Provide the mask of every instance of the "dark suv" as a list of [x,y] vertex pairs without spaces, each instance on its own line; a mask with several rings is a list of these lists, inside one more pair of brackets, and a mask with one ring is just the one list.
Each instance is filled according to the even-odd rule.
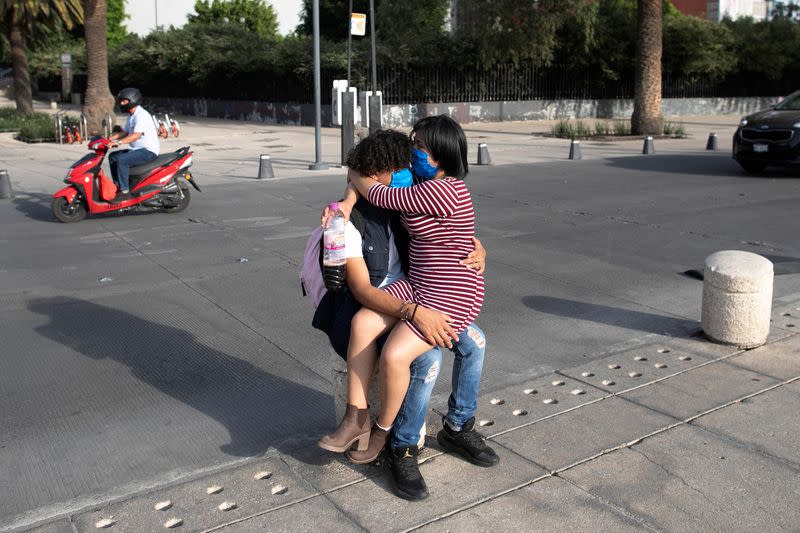
[[762,172],[767,166],[785,166],[800,163],[800,91],[796,91],[769,109],[746,116],[742,119],[733,139],[733,157],[747,172],[755,174]]

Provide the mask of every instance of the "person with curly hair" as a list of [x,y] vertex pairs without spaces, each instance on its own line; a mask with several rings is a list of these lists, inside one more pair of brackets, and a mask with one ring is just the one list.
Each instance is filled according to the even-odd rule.
[[[411,235],[409,276],[396,278],[383,287],[386,297],[401,303],[382,309],[378,306],[362,307],[353,319],[348,350],[348,413],[335,433],[320,440],[320,447],[334,451],[344,451],[358,440],[359,448],[348,452],[351,462],[362,463],[372,462],[384,447],[393,423],[397,420],[387,451],[387,461],[395,483],[395,493],[407,499],[420,499],[428,495],[417,465],[417,447],[407,436],[408,416],[404,409],[414,386],[412,367],[417,357],[438,345],[451,347],[455,355],[453,390],[443,432],[438,438],[446,448],[458,452],[472,462],[484,466],[497,465],[498,457],[473,430],[475,410],[486,339],[474,323],[483,299],[483,264],[476,272],[465,265],[464,257],[474,252],[474,214],[471,200],[462,180],[467,171],[466,140],[460,126],[447,116],[422,119],[414,128],[416,146],[412,149],[410,139],[399,132],[377,132],[360,143],[348,156],[349,175],[353,183],[340,207],[346,212],[354,201],[356,188],[377,206],[404,212],[400,218]],[[381,415],[369,432],[370,438],[365,450],[367,390],[377,359],[376,339],[390,331],[381,359]],[[452,341],[420,327],[417,313],[437,312],[452,323],[445,330]],[[418,185],[406,188],[391,188],[389,183],[408,170],[408,160],[413,160]],[[412,417],[421,425],[424,421],[430,389],[426,400]]]

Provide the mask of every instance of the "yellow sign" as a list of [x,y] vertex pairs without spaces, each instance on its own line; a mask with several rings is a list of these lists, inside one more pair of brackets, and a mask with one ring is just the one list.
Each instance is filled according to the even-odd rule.
[[352,13],[350,28],[351,35],[356,36],[365,36],[366,32],[366,14],[360,13]]

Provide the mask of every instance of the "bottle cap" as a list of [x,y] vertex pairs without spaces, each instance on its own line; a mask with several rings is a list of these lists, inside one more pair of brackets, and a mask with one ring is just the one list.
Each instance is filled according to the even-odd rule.
[[339,206],[338,202],[333,202],[329,204],[329,209],[331,209],[333,211],[338,211],[339,207]]

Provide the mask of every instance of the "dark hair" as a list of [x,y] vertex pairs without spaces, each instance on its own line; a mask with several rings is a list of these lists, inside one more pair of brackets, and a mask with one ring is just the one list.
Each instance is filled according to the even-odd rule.
[[395,171],[409,166],[412,146],[410,139],[407,135],[395,130],[380,130],[371,134],[359,142],[349,153],[346,162],[347,166],[366,176],[371,176],[388,171]]
[[413,126],[412,137],[418,134],[422,136],[428,149],[434,160],[438,162],[440,168],[444,170],[447,176],[462,179],[468,174],[467,147],[467,141],[463,129],[455,120],[445,114],[421,119]]

